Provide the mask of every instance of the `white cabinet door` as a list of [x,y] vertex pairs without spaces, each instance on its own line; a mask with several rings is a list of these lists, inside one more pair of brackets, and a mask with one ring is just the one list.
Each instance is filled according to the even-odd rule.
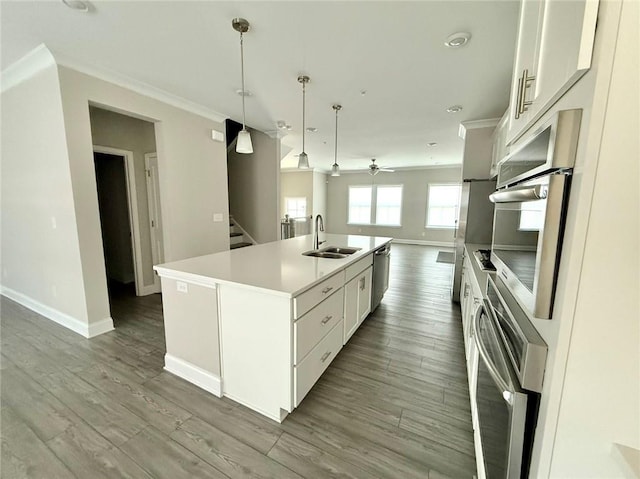
[[372,267],[368,267],[364,272],[359,275],[358,296],[358,323],[361,324],[371,311],[372,276]]
[[593,48],[598,7],[598,0],[567,1],[547,0],[545,4],[535,82],[535,100],[537,104],[532,111],[543,113],[556,101],[590,68]]
[[359,326],[358,303],[359,280],[360,276],[356,276],[347,283],[344,288],[344,345]]
[[538,119],[590,68],[594,41],[598,7],[598,0],[522,0],[510,106],[510,116],[507,143],[512,144]]
[[[536,73],[539,40],[541,32],[541,20],[544,8],[544,0],[521,0],[518,35],[512,82],[510,105],[510,113],[507,141],[511,142],[515,138],[516,134],[522,131],[528,122],[531,110],[521,111],[522,107],[521,101],[533,101],[533,88],[528,78],[535,77]],[[525,86],[521,85],[524,80]],[[525,74],[527,78],[523,78]]]
[[344,343],[346,343],[371,311],[372,275],[372,267],[369,267],[357,275],[346,284],[344,289],[345,293],[344,312]]

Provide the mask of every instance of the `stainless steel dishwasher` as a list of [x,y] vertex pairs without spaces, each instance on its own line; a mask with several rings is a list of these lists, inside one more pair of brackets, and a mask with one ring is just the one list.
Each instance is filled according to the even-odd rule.
[[373,271],[372,302],[372,312],[378,307],[389,284],[389,275],[390,253],[391,245],[388,243],[374,252]]

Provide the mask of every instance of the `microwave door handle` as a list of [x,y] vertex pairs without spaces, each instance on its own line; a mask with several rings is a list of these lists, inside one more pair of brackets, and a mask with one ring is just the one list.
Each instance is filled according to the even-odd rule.
[[495,382],[502,392],[503,397],[510,405],[512,402],[513,394],[509,386],[500,375],[497,369],[491,360],[485,346],[482,341],[479,333],[478,335],[480,319],[483,309],[482,307],[479,307],[475,315],[473,323],[473,327],[475,331],[475,340],[479,354],[487,367],[487,369]]
[[547,189],[546,185],[535,185],[535,186],[516,188],[512,188],[501,191],[496,191],[489,196],[490,201],[494,203],[507,203],[520,202],[535,201],[547,198]]

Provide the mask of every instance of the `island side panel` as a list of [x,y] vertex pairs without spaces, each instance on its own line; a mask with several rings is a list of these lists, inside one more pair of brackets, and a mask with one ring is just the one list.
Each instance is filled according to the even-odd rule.
[[220,326],[222,350],[223,395],[280,422],[293,410],[292,397],[293,326],[291,318],[291,299],[285,296],[267,293],[222,283],[219,287],[220,311]]
[[216,395],[221,396],[220,378],[221,374],[217,297],[216,289],[170,278],[161,277],[166,344],[165,369]]

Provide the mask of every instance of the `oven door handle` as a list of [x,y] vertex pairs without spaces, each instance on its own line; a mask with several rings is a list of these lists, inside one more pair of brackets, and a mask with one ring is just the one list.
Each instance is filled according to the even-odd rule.
[[486,301],[484,307],[479,307],[475,315],[473,323],[475,340],[479,354],[484,362],[491,376],[500,389],[501,389],[503,398],[510,404],[512,404],[513,393],[506,382],[500,375],[496,367],[490,358],[488,352],[479,335],[480,323],[480,319],[483,309],[487,309]]
[[547,194],[548,190],[547,185],[534,185],[536,186],[517,187],[506,189],[508,190],[496,191],[489,196],[490,201],[494,203],[511,203],[520,202],[535,201],[547,198]]

